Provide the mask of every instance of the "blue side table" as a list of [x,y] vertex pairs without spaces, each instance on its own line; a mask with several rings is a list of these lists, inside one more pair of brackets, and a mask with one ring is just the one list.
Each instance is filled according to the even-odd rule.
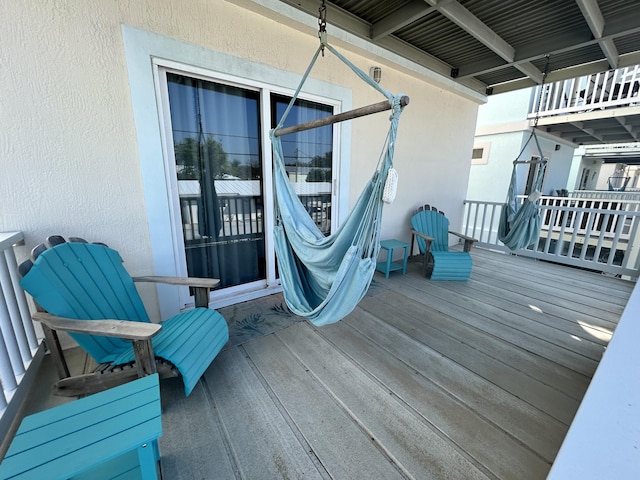
[[[387,256],[386,261],[377,262],[375,269],[385,274],[385,278],[389,278],[389,273],[392,271],[402,270],[402,275],[406,274],[406,270],[409,248],[409,244],[395,239],[385,240],[380,242],[380,248],[387,251]],[[398,248],[404,248],[404,252],[403,261],[392,262],[393,254],[393,250]]]

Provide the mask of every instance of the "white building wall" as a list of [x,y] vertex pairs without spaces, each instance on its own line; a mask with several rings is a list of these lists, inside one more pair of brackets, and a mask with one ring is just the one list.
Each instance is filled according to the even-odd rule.
[[[0,177],[0,231],[23,230],[27,245],[22,253],[52,234],[84,237],[91,241],[102,241],[119,250],[132,274],[148,274],[171,270],[172,254],[152,246],[150,228],[165,221],[168,213],[164,207],[146,204],[140,155],[151,141],[139,136],[132,106],[132,72],[128,72],[122,25],[195,48],[202,58],[212,58],[212,52],[244,61],[246,75],[258,76],[263,66],[282,71],[285,82],[302,74],[318,44],[313,18],[304,24],[276,14],[266,1],[127,0],[83,1],[46,0],[22,2],[10,0],[0,2],[3,27],[0,31],[1,99],[0,132],[0,156],[3,165]],[[385,208],[382,237],[409,240],[408,218],[417,205],[434,203],[449,214],[453,228],[461,223],[462,203],[466,192],[477,109],[484,98],[445,79],[398,61],[382,52],[366,53],[364,46],[350,49],[338,38],[332,43],[366,72],[373,64],[382,66],[382,86],[392,91],[405,93],[412,99],[400,122],[395,165],[400,177],[396,202]],[[388,122],[379,115],[352,122],[348,166],[348,203],[352,204],[377,163]],[[329,56],[324,57],[312,76],[320,81],[351,90],[353,107],[380,101],[379,96]],[[157,303],[154,287],[144,287],[143,298],[149,307]],[[143,112],[156,122],[157,110]],[[282,12],[290,8],[277,1]],[[152,311],[152,317],[157,318],[160,310]],[[150,63],[135,68],[152,68]],[[198,63],[198,54],[189,61]],[[153,172],[160,179],[163,171]],[[169,239],[173,232],[163,232]]]
[[[526,160],[540,154],[535,139],[531,139],[531,126],[527,119],[531,98],[531,88],[488,97],[488,102],[479,108],[474,148],[488,148],[489,153],[485,161],[477,161],[472,164],[468,187],[467,198],[471,200],[499,202],[505,201],[511,178],[513,163],[515,159]],[[557,138],[548,136],[538,129],[536,133],[543,155],[549,159],[546,176],[542,188],[542,194],[547,195],[556,194],[557,190],[567,188],[567,182],[570,174],[574,148],[572,144],[560,142]],[[523,194],[529,165],[519,165],[517,169],[517,192]]]
[[520,122],[526,119],[529,109],[531,89],[523,89],[490,96],[489,95],[487,103],[479,107],[477,127],[487,127],[493,125],[502,125],[514,122]]

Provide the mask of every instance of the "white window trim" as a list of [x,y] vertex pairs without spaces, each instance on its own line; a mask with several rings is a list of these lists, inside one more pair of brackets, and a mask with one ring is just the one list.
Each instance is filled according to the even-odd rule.
[[473,147],[473,150],[482,149],[483,153],[481,158],[477,159],[471,158],[471,165],[487,165],[489,157],[491,142],[476,142]]

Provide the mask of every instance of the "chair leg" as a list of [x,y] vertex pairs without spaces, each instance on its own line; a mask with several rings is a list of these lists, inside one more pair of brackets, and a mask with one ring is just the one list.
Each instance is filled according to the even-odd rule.
[[151,342],[148,338],[144,340],[135,340],[133,346],[137,369],[139,378],[156,373],[156,365]]
[[43,331],[45,336],[45,341],[58,370],[58,374],[60,379],[66,378],[70,377],[70,372],[63,353],[57,332],[42,324]]

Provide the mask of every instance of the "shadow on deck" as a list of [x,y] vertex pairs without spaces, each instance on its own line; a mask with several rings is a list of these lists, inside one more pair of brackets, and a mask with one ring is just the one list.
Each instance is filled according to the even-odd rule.
[[[420,276],[420,264],[410,263],[405,276],[394,272],[388,279],[376,272],[371,290],[352,314],[339,323],[319,328],[302,321],[228,347],[218,356],[190,397],[185,398],[179,378],[162,382],[163,432],[160,443],[164,479],[379,478],[544,479],[548,472],[630,294],[634,283],[579,270],[474,248],[474,266],[469,282],[432,282]],[[220,311],[233,323],[235,313],[228,307]],[[249,301],[241,307],[245,313],[253,308]]]

